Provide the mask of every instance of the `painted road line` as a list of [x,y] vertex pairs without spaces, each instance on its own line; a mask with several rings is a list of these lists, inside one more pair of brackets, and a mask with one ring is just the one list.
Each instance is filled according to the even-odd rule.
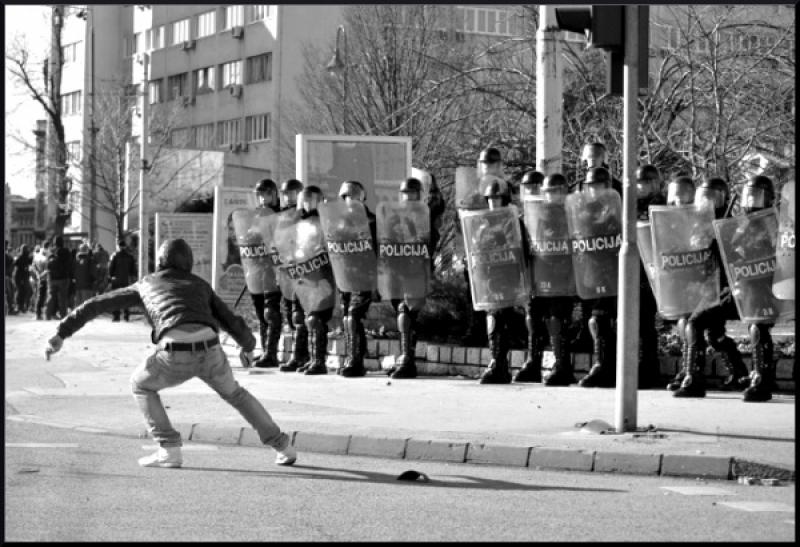
[[759,501],[753,501],[751,502],[720,502],[719,505],[724,505],[732,508],[750,512],[795,512],[795,508],[793,506],[783,503]]
[[[188,445],[184,444],[181,448],[184,451],[214,451],[219,450],[219,447],[214,445],[200,445],[194,444]],[[142,450],[155,450],[160,447],[157,445],[142,445]]]
[[5,448],[78,448],[80,444],[74,443],[5,443]]
[[717,496],[736,495],[736,493],[731,491],[716,487],[698,486],[676,487],[661,486],[662,489],[672,491],[683,495],[692,496]]

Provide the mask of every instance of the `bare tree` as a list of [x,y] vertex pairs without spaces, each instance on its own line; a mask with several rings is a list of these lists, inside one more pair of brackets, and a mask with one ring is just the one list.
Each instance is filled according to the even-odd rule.
[[47,148],[48,154],[46,161],[49,193],[48,200],[56,203],[55,216],[52,220],[52,225],[48,227],[48,232],[58,235],[63,234],[64,228],[71,215],[67,206],[68,198],[72,189],[72,180],[68,173],[67,152],[60,91],[63,65],[61,38],[65,14],[65,5],[52,6],[50,52],[40,70],[35,64],[30,51],[17,39],[6,51],[7,67],[14,79],[25,88],[33,100],[42,106],[48,122]]

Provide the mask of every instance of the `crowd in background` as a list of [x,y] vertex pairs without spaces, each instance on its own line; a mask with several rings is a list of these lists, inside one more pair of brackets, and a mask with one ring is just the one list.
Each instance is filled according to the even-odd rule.
[[[116,251],[110,256],[100,243],[93,243],[84,238],[76,248],[68,249],[65,245],[63,237],[57,236],[50,240],[42,241],[32,249],[25,243],[13,250],[8,240],[5,241],[5,297],[4,307],[6,315],[33,313],[37,320],[63,319],[72,310],[90,298],[113,288],[126,286],[136,280],[136,261],[123,239],[119,241]],[[121,313],[129,321],[129,310],[120,310],[114,313],[114,320],[119,321]]]

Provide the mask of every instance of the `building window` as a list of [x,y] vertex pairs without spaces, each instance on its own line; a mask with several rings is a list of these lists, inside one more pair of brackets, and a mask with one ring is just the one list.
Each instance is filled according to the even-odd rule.
[[78,49],[77,47],[80,42],[75,42],[77,43],[68,44],[62,47],[62,57],[64,64],[75,62],[77,59],[77,55]]
[[67,154],[67,158],[68,162],[75,164],[79,164],[81,160],[81,141],[72,141],[66,143]]
[[189,25],[190,21],[189,18],[174,22],[172,25],[172,38],[171,45],[177,45],[190,39],[189,30]]
[[246,79],[247,84],[271,80],[272,60],[272,56],[271,51],[267,53],[252,57],[246,58],[246,70],[247,80]]
[[161,49],[165,47],[165,39],[166,29],[164,25],[162,25],[156,28],[148,29],[145,33],[145,47],[147,51]]
[[514,14],[508,10],[485,8],[459,8],[456,12],[463,11],[463,15],[462,28],[456,30],[462,30],[469,33],[474,33],[493,34],[506,36],[511,34],[510,20],[515,18]]
[[249,142],[268,140],[271,138],[271,126],[270,122],[271,118],[270,114],[265,114],[261,115],[251,116],[246,117],[245,122],[246,140]]
[[180,148],[184,148],[188,146],[189,142],[190,132],[189,128],[175,128],[170,131],[169,145],[173,147]]
[[235,119],[218,122],[217,141],[218,146],[226,146],[238,142],[240,139],[240,119]]
[[188,96],[188,72],[167,77],[167,100],[173,100],[181,96]]
[[224,63],[220,67],[222,79],[221,80],[222,88],[232,85],[242,83],[242,64],[241,60]]
[[193,127],[193,142],[195,147],[205,149],[214,147],[215,142],[214,137],[215,135],[213,122]]
[[214,10],[198,15],[197,20],[197,37],[200,38],[212,35],[216,32],[216,11]]
[[269,16],[269,5],[246,5],[247,11],[246,23],[250,23],[268,18]]
[[132,54],[140,53],[144,51],[143,42],[144,37],[143,37],[142,33],[136,33],[133,35],[132,46]]
[[133,36],[127,36],[123,38],[123,52],[125,57],[131,57],[133,54],[135,48],[135,44]]
[[193,87],[195,95],[198,95],[213,92],[215,89],[214,67],[206,67],[194,71],[193,76]]
[[62,106],[62,115],[66,116],[80,114],[82,110],[82,104],[81,99],[82,91],[75,91],[77,92],[68,93],[61,96]]
[[225,6],[225,24],[224,29],[229,29],[235,26],[243,26],[243,10],[244,6],[240,5]]
[[74,211],[80,211],[80,190],[73,190],[69,193],[68,200],[68,204],[69,210]]
[[157,79],[149,82],[149,98],[150,104],[156,104],[164,102],[163,91],[163,79]]

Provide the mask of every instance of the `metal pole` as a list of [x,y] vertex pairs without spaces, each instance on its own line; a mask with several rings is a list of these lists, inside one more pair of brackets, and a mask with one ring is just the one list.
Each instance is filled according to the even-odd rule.
[[90,62],[91,78],[90,82],[91,104],[90,133],[91,144],[90,169],[90,222],[89,231],[90,241],[95,242],[97,235],[97,222],[96,215],[97,211],[96,200],[97,189],[96,178],[96,157],[97,153],[96,140],[96,134],[98,129],[95,125],[95,42],[94,19],[94,6],[88,6],[88,17],[90,28],[90,38],[91,42],[90,49]]
[[536,37],[537,58],[536,75],[536,110],[537,114],[536,125],[536,169],[546,175],[561,172],[562,162],[562,113],[563,109],[562,92],[562,65],[560,37],[555,14],[555,6],[540,6],[540,19]]
[[615,425],[617,433],[635,430],[637,425],[636,413],[637,405],[639,311],[639,260],[636,242],[636,191],[634,178],[636,168],[638,145],[638,48],[639,6],[625,6],[625,31],[623,116],[624,120],[623,163],[623,190],[622,243],[619,255],[618,315],[617,336],[617,379],[615,403]]
[[148,84],[149,72],[149,54],[142,53],[143,63],[142,98],[143,102],[142,109],[142,128],[140,148],[139,207],[139,235],[138,266],[139,280],[148,274],[148,242],[147,203],[145,191],[146,185],[146,174],[149,167],[148,163],[149,149],[149,88]]
[[348,100],[348,62],[347,39],[345,30],[343,26],[339,26],[337,30],[341,30],[344,44],[343,53],[343,65],[344,63],[343,72],[343,133],[347,135],[347,122]]

